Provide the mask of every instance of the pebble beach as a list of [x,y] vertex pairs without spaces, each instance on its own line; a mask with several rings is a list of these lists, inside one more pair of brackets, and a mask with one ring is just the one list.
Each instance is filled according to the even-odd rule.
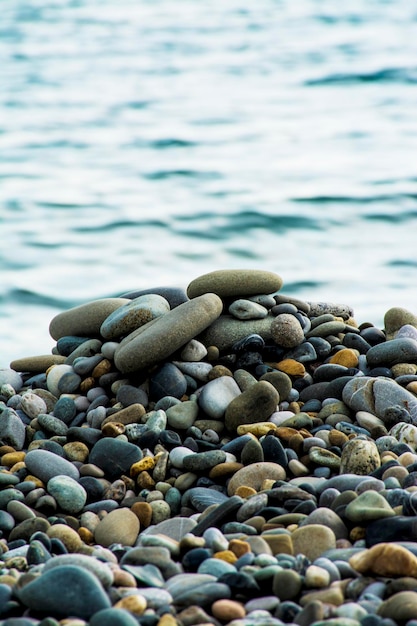
[[356,318],[350,303],[316,302],[295,298],[285,287],[285,279],[271,271],[226,268],[191,278],[187,287],[160,286],[90,301],[59,313],[50,321],[49,332],[56,345],[51,352],[17,359],[0,368],[0,626],[284,626],[417,626],[417,314],[399,306],[385,312],[383,329]]

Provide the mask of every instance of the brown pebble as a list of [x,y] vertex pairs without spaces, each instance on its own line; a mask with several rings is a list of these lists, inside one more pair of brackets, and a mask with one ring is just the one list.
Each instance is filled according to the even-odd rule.
[[286,476],[285,469],[277,463],[269,462],[259,462],[257,463],[253,463],[237,471],[231,478],[228,484],[227,490],[229,496],[233,495],[238,487],[243,485],[251,487],[257,491],[263,488],[263,484],[266,479],[270,479],[274,482],[278,480],[285,480]]
[[350,348],[346,348],[337,352],[329,359],[329,363],[336,364],[344,366],[348,368],[356,368],[358,365],[358,355],[356,351]]
[[136,423],[140,423],[141,419],[146,412],[146,411],[143,405],[139,403],[135,403],[113,413],[105,418],[102,423],[102,427],[108,423],[115,422],[126,425]]
[[336,542],[335,534],[331,528],[318,524],[310,524],[299,528],[292,533],[292,537],[294,549],[294,554],[303,554],[312,561],[319,557],[324,551],[335,548]]
[[77,531],[65,524],[54,524],[48,528],[47,533],[48,537],[53,538],[57,538],[62,541],[69,552],[77,552],[82,548],[83,544],[82,540]]
[[88,377],[84,379],[83,379],[80,384],[80,392],[83,394],[87,394],[88,391],[96,386],[96,380],[92,377]]
[[155,485],[155,481],[151,475],[146,471],[142,471],[137,477],[136,483],[139,490],[145,489],[147,490],[151,490],[153,489]]
[[219,599],[214,602],[211,607],[211,611],[214,617],[218,619],[223,622],[227,622],[244,618],[246,614],[243,604],[234,600],[224,599]]
[[354,555],[349,559],[349,563],[353,569],[363,574],[368,573],[386,577],[397,576],[417,576],[417,557],[411,552],[402,546],[394,543],[379,543],[366,550],[360,552]]
[[179,623],[174,616],[169,613],[164,613],[160,618],[157,623],[157,626],[178,626]]
[[147,528],[151,524],[153,511],[151,505],[146,502],[136,502],[131,506],[131,511],[138,517],[140,524],[140,528]]
[[299,362],[294,359],[284,359],[276,364],[276,368],[290,376],[295,377],[302,377],[305,373],[305,368],[303,364]]
[[59,355],[50,355],[42,355],[22,358],[14,360],[10,363],[10,368],[18,372],[43,373],[47,371],[47,369],[54,365],[60,364],[64,364],[67,358]]
[[124,434],[125,430],[125,425],[120,423],[115,422],[111,422],[106,424],[102,425],[101,429],[104,437],[110,437],[115,438],[119,436],[120,435]]
[[302,453],[303,449],[303,445],[304,439],[300,433],[298,433],[292,436],[291,436],[288,442],[289,447],[296,452],[299,457]]
[[209,477],[212,481],[220,478],[229,476],[233,474],[243,467],[243,464],[238,462],[225,462],[217,465],[212,468],[209,472]]
[[220,355],[220,352],[218,347],[214,345],[209,345],[211,346],[207,346],[207,359],[210,363],[211,362],[218,360]]
[[82,465],[79,470],[81,476],[90,476],[98,478],[100,478],[104,477],[104,471],[100,468],[94,464],[90,463],[87,463]]
[[215,365],[209,372],[207,378],[208,381],[213,380],[213,379],[225,376],[229,376],[233,377],[233,375],[232,371],[228,368],[222,365]]
[[245,541],[238,539],[233,539],[228,542],[230,543],[229,544],[228,549],[230,550],[239,558],[244,554],[245,554],[251,551],[250,549],[250,545]]
[[366,535],[366,529],[363,527],[355,526],[357,527],[352,528],[349,534],[349,538],[352,543],[356,542],[356,541],[364,539]]
[[294,555],[294,549],[291,535],[286,533],[280,533],[262,532],[261,538],[267,543],[271,550],[271,554],[287,554]]
[[111,371],[112,367],[112,362],[105,358],[96,365],[91,374],[93,378],[97,379]]
[[329,444],[332,446],[342,447],[349,439],[347,435],[340,431],[336,429],[332,429],[329,433],[328,437],[329,441]]

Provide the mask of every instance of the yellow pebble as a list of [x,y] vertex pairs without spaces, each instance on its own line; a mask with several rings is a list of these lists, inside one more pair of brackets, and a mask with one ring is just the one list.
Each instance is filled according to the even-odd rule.
[[24,461],[26,454],[24,451],[20,452],[14,451],[16,452],[10,452],[3,455],[0,462],[3,466],[11,467],[16,464],[20,462]]
[[139,594],[135,595],[126,596],[114,604],[114,608],[124,609],[136,615],[142,615],[147,607],[147,602],[144,596]]
[[243,486],[239,486],[236,490],[234,494],[244,499],[256,494],[256,490],[249,486],[241,485]]
[[154,457],[146,456],[139,461],[133,464],[130,468],[130,477],[135,478],[143,471],[152,469],[155,467],[156,461]]
[[345,348],[335,353],[329,360],[329,363],[338,364],[350,368],[350,367],[355,368],[358,364],[358,352],[350,348]]
[[243,555],[249,552],[251,552],[251,548],[249,542],[238,539],[232,539],[229,543],[228,549],[230,550],[239,558]]
[[90,545],[94,543],[94,535],[88,528],[84,527],[80,527],[78,530],[78,533],[83,542]]
[[285,373],[290,376],[303,376],[305,373],[305,368],[303,364],[299,362],[294,359],[284,359],[276,365],[277,369]]
[[238,557],[236,555],[233,551],[229,550],[222,550],[224,551],[220,551],[213,554],[213,557],[232,564],[236,562]]
[[259,438],[260,437],[267,434],[272,431],[276,431],[277,427],[274,423],[270,422],[257,422],[259,423],[246,424],[238,426],[237,430],[237,434],[240,435],[248,434],[252,434]]

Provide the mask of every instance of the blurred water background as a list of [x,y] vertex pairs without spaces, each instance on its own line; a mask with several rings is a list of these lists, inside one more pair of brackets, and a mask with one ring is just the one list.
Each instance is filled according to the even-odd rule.
[[384,312],[392,306],[403,306],[417,312],[417,6],[408,0],[352,0],[342,3],[326,0],[206,0],[0,0],[0,367],[17,357],[49,352],[53,344],[48,333],[49,320],[58,312],[96,298],[159,285],[185,286],[196,276],[215,269],[248,267],[275,271],[284,278],[283,292],[310,300],[345,302],[354,307],[356,319],[382,325]]

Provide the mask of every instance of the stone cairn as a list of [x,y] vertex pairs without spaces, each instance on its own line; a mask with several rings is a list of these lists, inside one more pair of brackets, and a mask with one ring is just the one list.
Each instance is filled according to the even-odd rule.
[[372,626],[417,626],[417,316],[397,306],[385,313],[383,330],[367,322],[358,324],[349,305],[303,301],[282,292],[283,280],[276,273],[254,270],[220,270],[195,278],[186,289],[160,287],[92,301],[54,316],[49,331],[56,344],[51,354],[20,358],[0,370],[0,626],[194,626]]

